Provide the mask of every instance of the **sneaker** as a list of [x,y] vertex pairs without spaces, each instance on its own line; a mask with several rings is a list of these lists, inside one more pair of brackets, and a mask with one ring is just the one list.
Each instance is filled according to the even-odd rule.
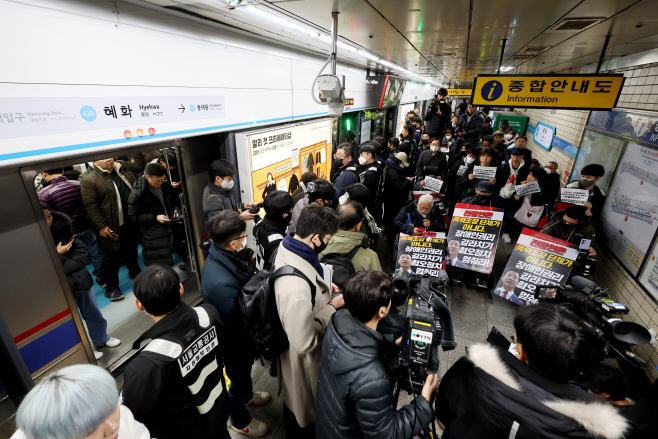
[[106,298],[110,298],[111,296],[110,292],[107,289],[104,294]]
[[119,346],[121,344],[121,340],[111,337],[102,345],[97,347],[107,347],[111,348]]
[[[102,280],[99,280],[97,277],[96,282],[96,283],[102,287],[103,289],[107,288],[107,286],[106,281]],[[107,295],[106,297],[108,297]]]
[[94,351],[95,359],[97,360],[101,359],[104,355],[103,353],[98,351]]
[[266,392],[262,392],[254,391],[253,394],[251,401],[250,401],[245,405],[250,406],[259,406],[264,404],[268,402],[271,398],[270,394]]
[[264,435],[268,432],[268,428],[266,424],[258,420],[252,419],[248,426],[242,429],[236,428],[231,425],[231,429],[246,436],[251,437],[259,437]]
[[109,293],[109,297],[111,301],[118,301],[124,299],[125,296],[124,295],[120,290],[115,290],[117,291],[110,291]]
[[511,244],[511,242],[512,242],[509,234],[505,233],[501,235],[503,240],[506,244]]

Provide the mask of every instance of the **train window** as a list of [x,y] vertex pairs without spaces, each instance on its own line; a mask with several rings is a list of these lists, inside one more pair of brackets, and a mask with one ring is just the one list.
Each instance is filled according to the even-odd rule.
[[[44,163],[34,178],[34,186],[46,216],[59,257],[56,263],[62,263],[71,290],[86,326],[86,330],[100,364],[109,367],[130,352],[132,342],[154,323],[148,316],[138,312],[133,303],[132,282],[142,269],[151,264],[169,265],[177,272],[185,288],[184,300],[189,304],[200,300],[198,281],[191,269],[183,192],[185,188],[177,152],[173,147],[115,157],[107,156],[91,157],[88,161],[64,166]],[[114,339],[122,340],[119,346]]]

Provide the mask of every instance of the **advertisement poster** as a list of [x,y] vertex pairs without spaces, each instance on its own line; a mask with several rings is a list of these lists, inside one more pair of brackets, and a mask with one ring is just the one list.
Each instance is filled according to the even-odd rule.
[[447,249],[448,253],[446,263],[454,267],[466,269],[486,274],[491,273],[493,266],[499,235],[504,213],[502,209],[457,203],[454,212],[447,238]]
[[399,105],[406,83],[404,79],[387,75],[384,79],[383,89],[381,94],[379,108],[385,108]]
[[395,274],[402,270],[405,270],[412,274],[416,274],[420,275],[427,274],[433,277],[438,277],[439,271],[445,269],[444,261],[446,249],[445,244],[446,242],[444,233],[427,233],[426,236],[412,236],[404,234],[400,234],[397,250],[397,257],[395,270]]
[[651,239],[655,234],[658,227],[658,151],[629,142],[620,160],[603,208],[599,222],[600,233],[604,236],[602,240],[615,255],[619,258],[621,263],[635,275],[639,272],[641,264],[649,250]]
[[578,254],[578,246],[526,228],[525,227],[518,240],[499,281],[493,293],[519,305],[534,304],[538,302],[534,297],[536,285],[545,286],[551,285],[564,287]]
[[270,193],[276,190],[283,190],[292,194],[299,186],[299,182],[303,173],[310,171],[315,172],[319,178],[328,179],[330,170],[331,120],[324,120],[318,122],[294,126],[284,127],[252,134],[246,136],[246,142],[248,146],[251,165],[251,184],[254,203],[260,203]]
[[637,139],[658,146],[658,116],[655,114],[639,113],[624,111],[612,110],[614,111],[594,111],[592,112],[587,126],[599,129],[631,139]]
[[[583,134],[581,140],[580,147],[576,156],[572,171],[569,177],[569,183],[580,179],[580,172],[583,167],[588,164],[593,163],[601,164],[606,170],[606,172],[597,184],[601,190],[608,192],[610,183],[614,174],[612,171],[615,169],[623,148],[625,141],[592,131],[586,129]],[[592,112],[592,120],[595,114],[600,112]],[[614,111],[604,113],[616,113]]]

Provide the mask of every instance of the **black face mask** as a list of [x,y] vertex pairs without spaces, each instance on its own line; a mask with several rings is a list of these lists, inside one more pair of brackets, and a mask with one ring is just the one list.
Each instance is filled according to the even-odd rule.
[[429,139],[421,139],[421,142],[426,145],[429,144]]
[[328,243],[326,243],[323,241],[323,237],[318,238],[320,239],[321,245],[319,246],[317,246],[313,243],[314,248],[313,249],[315,254],[319,254],[318,255],[324,251],[328,245]]
[[335,159],[335,165],[338,167],[342,167],[343,165],[343,163],[344,159]]
[[477,199],[481,202],[486,202],[488,200],[489,196],[478,194],[477,195]]
[[564,230],[571,231],[575,229],[578,225],[579,224],[568,224],[563,220],[562,219],[561,226]]

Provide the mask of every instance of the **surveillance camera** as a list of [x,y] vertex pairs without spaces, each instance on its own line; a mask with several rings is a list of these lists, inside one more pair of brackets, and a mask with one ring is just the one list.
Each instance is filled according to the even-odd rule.
[[321,99],[323,102],[330,99],[338,99],[342,97],[342,88],[341,83],[338,77],[334,75],[321,75],[316,78],[316,82],[321,95]]
[[369,38],[373,38],[375,36],[373,35],[369,35]]

